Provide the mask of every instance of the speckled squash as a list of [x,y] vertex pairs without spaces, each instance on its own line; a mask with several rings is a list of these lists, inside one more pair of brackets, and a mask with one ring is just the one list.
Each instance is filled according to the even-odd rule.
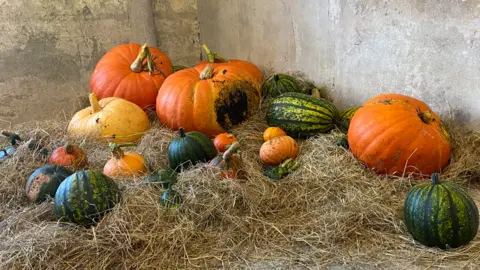
[[168,158],[171,169],[178,171],[180,171],[201,162],[206,162],[214,158],[217,153],[216,149],[211,139],[203,133],[194,131],[185,133],[182,127],[179,130],[179,136],[173,139],[169,145],[168,150]]
[[59,187],[55,195],[54,210],[55,215],[59,217],[63,217],[70,221],[87,227],[95,224],[110,210],[121,200],[121,194],[120,189],[114,181],[99,171],[93,170],[80,170],[71,175],[64,180]]
[[54,198],[57,190],[61,183],[68,177],[74,173],[65,167],[63,166],[50,164],[37,169],[31,174],[26,183],[26,195],[29,200],[33,202],[37,203],[41,202],[45,200],[49,197]]
[[478,209],[475,203],[468,193],[460,186],[452,182],[440,182],[438,176],[435,172],[431,177],[431,183],[419,184],[413,187],[408,193],[404,202],[404,218],[407,229],[414,238],[419,242],[427,246],[443,248],[456,248],[467,244],[476,236],[479,224],[479,214]]

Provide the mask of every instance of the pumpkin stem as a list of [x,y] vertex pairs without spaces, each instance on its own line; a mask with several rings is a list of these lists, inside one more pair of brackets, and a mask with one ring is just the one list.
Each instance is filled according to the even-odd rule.
[[439,178],[437,173],[433,173],[431,176],[431,181],[433,185],[439,184],[440,183]]
[[181,126],[179,129],[179,134],[181,138],[184,138],[186,135],[184,130]]
[[420,110],[418,110],[418,115],[422,121],[423,122],[426,124],[429,124],[433,119],[430,111],[420,112]]
[[223,157],[224,160],[229,160],[235,152],[237,152],[240,148],[240,144],[238,142],[234,142],[233,144],[226,147],[228,149],[224,152]]
[[207,65],[201,73],[200,76],[200,80],[211,79],[213,77],[214,69],[210,66],[212,65]]
[[118,144],[110,142],[109,145],[109,147],[112,153],[115,158],[120,159],[124,156],[124,151],[120,148],[124,147],[137,146],[136,144],[132,143]]
[[205,51],[207,55],[208,61],[211,63],[219,63],[229,62],[226,59],[213,52],[204,44],[203,46],[202,46]]
[[96,96],[94,93],[90,93],[89,96],[89,100],[92,110],[93,113],[97,113],[98,112],[102,109]]
[[143,71],[143,62],[148,56],[147,66],[148,64],[148,71],[151,73],[153,71],[153,67],[150,50],[149,49],[147,43],[145,43],[141,48],[141,49],[137,57],[133,63],[131,64],[130,69],[134,72],[138,73]]
[[74,151],[74,145],[69,142],[67,142],[64,146],[64,150],[66,154],[72,154]]

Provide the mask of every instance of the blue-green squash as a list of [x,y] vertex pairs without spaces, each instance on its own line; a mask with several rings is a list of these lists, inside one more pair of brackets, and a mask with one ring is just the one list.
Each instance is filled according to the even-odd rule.
[[25,189],[27,198],[31,201],[37,203],[43,202],[49,197],[54,198],[58,188],[65,179],[74,172],[63,166],[50,164],[37,169],[30,175],[27,181]]
[[179,136],[174,138],[170,143],[168,149],[168,157],[170,168],[176,171],[180,171],[188,168],[191,166],[201,162],[207,162],[214,158],[217,154],[217,151],[211,139],[206,135],[200,132],[194,131],[184,133],[183,128],[179,128]]
[[283,94],[272,100],[267,111],[267,122],[269,126],[279,127],[285,131],[290,136],[294,138],[300,138],[313,136],[322,133],[327,133],[333,129],[339,120],[339,113],[337,108],[328,100],[310,95],[293,92],[289,92]]
[[63,217],[71,222],[88,227],[95,224],[121,200],[121,191],[115,182],[110,178],[106,176],[100,171],[83,169],[76,172],[65,179],[58,188],[55,195],[54,208],[54,212],[57,217]]
[[431,183],[418,184],[409,191],[404,202],[404,218],[407,229],[414,239],[426,246],[444,249],[451,248],[456,248],[467,244],[476,236],[479,224],[479,213],[476,204],[467,192],[460,186],[452,182],[440,182],[437,173],[431,175]]
[[165,169],[160,169],[154,172],[149,176],[142,180],[142,183],[146,185],[153,186],[153,187],[167,189],[173,185],[177,182],[177,172],[169,168]]

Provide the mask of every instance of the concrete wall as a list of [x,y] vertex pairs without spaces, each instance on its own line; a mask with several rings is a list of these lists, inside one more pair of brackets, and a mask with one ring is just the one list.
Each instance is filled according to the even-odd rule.
[[[119,44],[131,42],[157,42],[162,50],[170,56],[173,62],[188,65],[198,61],[200,53],[196,4],[195,0],[183,1],[155,0],[110,0],[100,1],[92,0],[76,1],[70,0],[60,1],[38,0],[0,0],[0,29],[2,33],[0,40],[0,129],[8,128],[12,124],[33,120],[51,119],[56,117],[67,118],[80,107],[77,96],[85,97],[89,90],[88,85],[90,75],[98,60],[109,50]],[[151,7],[139,7],[149,3]]]
[[359,104],[376,95],[387,92],[398,92],[414,96],[426,102],[437,112],[454,115],[458,119],[475,125],[480,124],[480,3],[475,0],[425,0],[421,1],[349,0],[307,0],[297,1],[275,0],[198,0],[201,41],[209,44],[212,49],[229,58],[239,58],[251,61],[268,72],[300,71],[320,85],[333,88],[335,101],[339,108]]

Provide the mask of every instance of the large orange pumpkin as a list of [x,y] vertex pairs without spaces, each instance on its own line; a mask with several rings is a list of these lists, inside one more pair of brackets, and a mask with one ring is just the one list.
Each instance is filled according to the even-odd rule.
[[117,97],[125,99],[134,103],[143,109],[154,109],[157,93],[165,79],[173,72],[173,67],[171,61],[167,55],[158,49],[153,47],[148,47],[146,44],[142,46],[138,44],[122,44],[114,48],[105,54],[97,64],[90,79],[90,84],[91,92],[96,94],[99,99],[110,97]]
[[380,174],[402,175],[407,172],[416,175],[429,175],[436,172],[440,172],[448,163],[451,153],[451,144],[449,135],[443,126],[439,116],[432,111],[425,103],[415,98],[399,94],[383,94],[369,100],[356,112],[351,121],[348,131],[348,142],[353,154],[369,168]]
[[232,128],[245,121],[257,110],[260,100],[261,72],[252,64],[235,62],[231,60],[224,63],[199,64],[192,68],[187,68],[176,72],[167,78],[161,87],[157,97],[156,110],[158,118],[163,125],[177,131],[181,126],[186,131],[197,131],[212,137],[224,132],[228,132]]

